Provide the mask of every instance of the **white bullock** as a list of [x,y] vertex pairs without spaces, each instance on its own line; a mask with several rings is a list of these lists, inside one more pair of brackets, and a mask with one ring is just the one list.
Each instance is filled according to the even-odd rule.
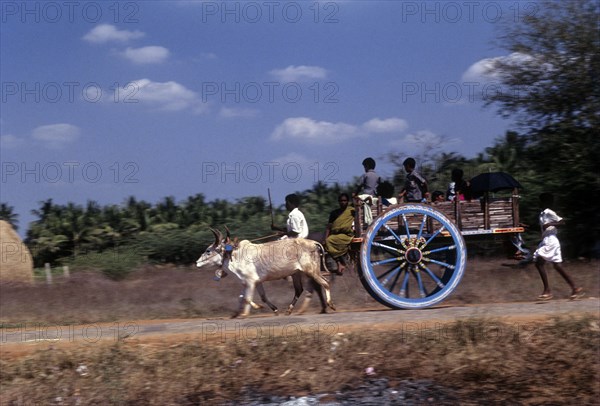
[[315,285],[325,290],[326,302],[329,307],[335,310],[331,297],[329,284],[321,273],[321,267],[326,269],[323,259],[323,247],[318,242],[302,239],[287,239],[261,244],[254,244],[246,240],[232,244],[229,236],[224,241],[220,232],[211,229],[215,237],[215,243],[209,246],[196,263],[197,267],[207,269],[218,269],[217,274],[221,271],[229,272],[235,274],[242,282],[244,289],[240,299],[240,307],[235,316],[245,316],[249,314],[250,306],[257,307],[253,301],[254,289],[258,291],[264,301],[276,312],[276,307],[269,302],[264,293],[263,282],[285,278],[291,275],[294,280],[295,295],[288,309],[289,315],[302,291],[301,273],[305,274]]

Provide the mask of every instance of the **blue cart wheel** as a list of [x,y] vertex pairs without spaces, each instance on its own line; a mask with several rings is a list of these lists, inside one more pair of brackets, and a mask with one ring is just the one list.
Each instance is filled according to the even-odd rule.
[[398,309],[417,309],[432,306],[441,302],[457,287],[463,275],[466,264],[466,246],[460,231],[446,216],[429,206],[418,204],[407,204],[393,207],[375,219],[368,229],[361,246],[360,265],[360,279],[364,286],[374,299],[391,308]]

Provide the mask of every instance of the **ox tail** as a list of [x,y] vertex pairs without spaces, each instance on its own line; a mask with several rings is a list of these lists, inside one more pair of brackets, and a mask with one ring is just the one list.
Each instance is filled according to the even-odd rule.
[[[325,294],[326,304],[333,310],[337,310],[331,299],[330,283],[329,282],[325,275],[331,275],[331,274],[327,267],[325,260],[325,249],[319,242],[314,242],[320,257],[321,272],[312,280],[315,282],[315,288],[318,293],[320,298],[322,298],[322,293],[321,288],[325,289]],[[326,312],[325,307],[322,302],[322,312]]]
[[325,257],[325,250],[322,244],[318,242],[314,242],[317,249],[320,259],[321,269],[321,273],[330,274],[330,272],[326,264]]

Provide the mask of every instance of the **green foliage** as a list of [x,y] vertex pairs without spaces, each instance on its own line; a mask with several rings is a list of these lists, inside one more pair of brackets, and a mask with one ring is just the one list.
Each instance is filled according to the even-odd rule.
[[0,203],[0,220],[3,220],[9,222],[16,231],[18,228],[18,214],[14,213],[14,207],[11,206],[5,203]]
[[517,113],[522,125],[538,129],[553,124],[568,122],[575,127],[597,128],[600,108],[600,84],[597,79],[597,73],[600,69],[600,43],[598,35],[598,22],[600,15],[600,6],[596,0],[543,0],[538,2],[536,12],[526,15],[520,22],[509,21],[504,28],[504,33],[499,39],[499,44],[513,54],[509,57],[495,59],[491,72],[500,79],[505,88],[500,92],[489,95],[488,103],[497,103],[503,115],[508,116]]
[[[600,83],[597,76],[600,71],[600,40],[597,23],[600,18],[600,6],[595,0],[574,0],[568,1],[546,0],[538,3],[538,11],[526,17],[518,24],[509,24],[500,40],[501,45],[511,53],[510,57],[496,59],[491,71],[503,83],[504,91],[490,95],[487,104],[498,106],[500,114],[517,118],[523,134],[487,152],[496,157],[501,157],[520,164],[515,166],[527,179],[529,202],[534,207],[532,193],[537,201],[538,191],[553,192],[557,199],[556,211],[567,220],[564,232],[567,250],[572,255],[584,255],[597,254],[600,237],[600,217],[595,205],[583,202],[597,202],[600,197],[600,165],[598,161],[600,154],[600,140],[597,135],[600,128]],[[515,145],[512,156],[506,152]]]
[[130,243],[134,250],[145,257],[152,262],[165,263],[183,263],[188,264],[193,263],[214,239],[213,235],[208,229],[204,231],[197,231],[175,228],[161,230],[154,232],[147,232],[141,233],[133,239]]
[[131,247],[120,247],[101,252],[92,252],[78,255],[65,261],[73,271],[84,270],[96,270],[101,272],[109,278],[117,280],[125,278],[131,272],[143,262],[143,258],[136,250]]
[[[536,3],[536,11],[506,26],[499,41],[511,56],[495,59],[490,72],[502,85],[502,91],[488,95],[487,105],[499,107],[499,114],[516,119],[520,126],[518,131],[509,131],[476,157],[468,159],[455,152],[444,151],[445,139],[423,138],[422,154],[415,156],[420,172],[429,180],[429,190],[446,191],[452,168],[462,168],[466,179],[487,171],[505,171],[516,177],[523,186],[520,209],[522,222],[532,225],[532,241],[539,238],[537,231],[538,196],[541,191],[553,192],[556,196],[558,213],[567,220],[561,235],[565,252],[572,256],[598,255],[600,236],[600,214],[594,203],[600,201],[600,138],[600,79],[600,42],[597,25],[600,15],[598,3],[593,0],[544,0]],[[155,205],[129,197],[123,205],[102,207],[91,201],[84,207],[73,204],[57,205],[50,199],[40,203],[40,208],[32,212],[39,217],[27,232],[26,242],[34,254],[35,266],[88,252],[102,252],[128,243],[153,261],[183,263],[192,263],[212,239],[209,226],[222,229],[227,225],[234,236],[246,240],[270,235],[271,216],[265,197],[251,196],[232,202],[220,199],[207,203],[201,193],[178,203],[171,197],[166,197]],[[339,192],[352,192],[353,185],[331,185],[317,183],[311,189],[298,192],[311,232],[324,231],[330,210],[336,209]],[[391,151],[386,158],[398,167],[393,180],[398,193],[404,182],[403,161],[407,156],[400,152]],[[275,223],[282,226],[288,213],[280,206],[272,208]],[[1,218],[15,219],[10,206],[1,204],[0,211]],[[283,196],[274,196],[274,202],[282,202]]]
[[[154,205],[138,201],[132,196],[121,206],[112,205],[101,207],[96,202],[88,202],[85,207],[73,204],[61,205],[54,204],[51,199],[40,203],[40,209],[32,211],[40,218],[28,229],[26,242],[32,250],[37,266],[41,266],[46,262],[57,264],[64,263],[66,258],[90,258],[94,260],[103,258],[89,256],[92,252],[104,253],[125,245],[151,262],[192,264],[214,238],[209,227],[215,227],[225,233],[225,226],[230,229],[233,237],[250,240],[271,235],[271,217],[267,201],[262,196],[252,196],[239,199],[233,203],[225,200],[205,201],[203,195],[195,195],[178,204],[170,196]],[[311,231],[324,231],[329,212],[337,207],[337,198],[340,192],[349,190],[336,184],[331,186],[319,183],[310,190],[297,192],[301,197],[301,207],[307,218]],[[273,207],[273,217],[278,225],[286,224],[287,212],[283,207]]]
[[326,227],[330,212],[339,207],[338,200],[339,194],[344,193],[352,194],[352,185],[348,185],[344,187],[336,183],[330,186],[320,182],[314,185],[312,189],[297,193],[301,196],[301,208],[309,225],[309,230],[311,233],[320,232],[324,232]]

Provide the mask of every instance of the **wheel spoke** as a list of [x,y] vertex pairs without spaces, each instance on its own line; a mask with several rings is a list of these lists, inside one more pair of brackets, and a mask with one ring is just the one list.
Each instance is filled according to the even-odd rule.
[[[383,286],[387,286],[387,285],[392,277],[395,277],[395,280],[390,289],[391,292],[398,278],[400,273],[401,265],[400,265],[385,273],[385,274],[378,277],[378,279],[380,279]],[[384,277],[383,281],[381,278]]]
[[407,237],[410,238],[411,236],[409,229],[409,224],[406,218],[406,216],[403,212],[402,216],[404,225],[405,225],[405,229]]
[[372,266],[382,265],[400,261],[403,258],[393,257],[395,258],[391,258],[383,260],[372,262],[371,263]]
[[454,250],[456,249],[456,245],[451,245],[447,246],[434,249],[429,251],[423,252],[423,254],[424,256],[429,255],[433,253],[441,252],[445,251]]
[[408,270],[405,274],[401,287],[399,294],[401,297],[406,297],[409,279],[409,274]]
[[412,273],[415,275],[417,282],[421,298],[425,298],[427,295],[426,290],[425,290],[421,276],[420,271],[417,267],[412,268]]
[[403,265],[401,264],[398,268],[399,272],[397,272],[393,281],[390,287],[389,291],[392,292],[393,292],[396,285],[399,279],[402,272],[401,268],[402,268]]
[[373,242],[372,246],[376,247],[391,251],[398,254],[403,254],[403,250],[402,252],[400,249],[393,247],[377,242]]
[[441,266],[445,268],[451,269],[455,269],[455,267],[454,265],[439,261],[434,259],[429,258],[425,258],[427,259],[423,259],[427,262],[430,262]]
[[403,242],[402,241],[402,239],[386,224],[384,224],[384,228],[388,230],[399,243]]
[[377,279],[380,280],[383,278],[385,278],[390,274],[394,272],[394,271],[402,266],[402,264],[399,264],[401,265],[391,267],[386,271],[377,276]]
[[393,308],[401,308],[414,309],[432,306],[444,300],[457,286],[464,272],[466,260],[466,247],[461,233],[452,222],[434,207],[409,203],[395,207],[374,219],[367,232],[361,250],[361,281],[373,297],[381,303]]
[[442,227],[434,233],[432,235],[426,242],[425,245],[426,246],[436,237],[445,229],[445,226],[443,224]]
[[436,284],[439,288],[443,289],[445,286],[446,285],[426,266],[422,265],[421,267],[430,277]]
[[422,232],[427,219],[428,218],[427,215],[424,215],[420,227],[417,237],[417,240],[421,240],[420,239],[422,235]]

